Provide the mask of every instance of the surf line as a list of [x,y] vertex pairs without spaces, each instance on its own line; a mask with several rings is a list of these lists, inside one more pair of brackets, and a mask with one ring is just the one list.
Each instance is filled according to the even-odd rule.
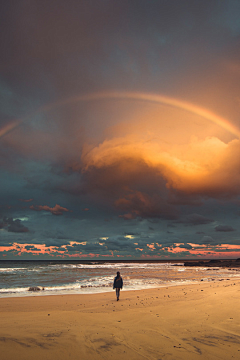
[[229,120],[219,116],[207,109],[198,106],[194,104],[183,101],[178,99],[160,95],[148,93],[134,92],[99,92],[82,95],[79,95],[46,105],[39,108],[34,112],[30,114],[25,118],[21,120],[15,120],[11,125],[7,125],[0,130],[0,138],[20,125],[21,123],[29,121],[31,117],[35,115],[40,112],[47,112],[56,108],[66,105],[73,104],[79,102],[86,102],[98,100],[109,100],[113,99],[118,100],[134,100],[154,103],[168,106],[184,110],[193,114],[197,115],[210,121],[216,124],[237,137],[240,138],[240,129],[231,124]]

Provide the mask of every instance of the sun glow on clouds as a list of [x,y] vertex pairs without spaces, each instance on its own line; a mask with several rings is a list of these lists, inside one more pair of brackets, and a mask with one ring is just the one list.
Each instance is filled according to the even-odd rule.
[[39,211],[43,211],[50,212],[54,215],[62,215],[64,211],[65,212],[66,212],[70,211],[68,209],[61,206],[57,204],[52,208],[46,205],[42,206],[40,205],[36,206],[32,205],[30,207],[31,210]]
[[134,239],[136,237],[133,235],[125,235],[124,237],[128,239]]
[[[54,134],[48,135],[51,139],[50,146],[57,144],[55,151],[44,151],[43,159],[51,154],[50,160],[61,164],[66,179],[71,174],[75,172],[80,174],[81,180],[76,184],[74,189],[67,187],[60,187],[67,193],[84,194],[115,208],[118,218],[130,221],[136,218],[177,220],[178,205],[195,202],[195,197],[199,197],[198,206],[204,198],[211,198],[231,197],[239,194],[240,173],[238,161],[240,154],[240,141],[232,136],[233,131],[226,135],[226,127],[222,128],[219,121],[210,122],[193,112],[187,114],[180,109],[161,109],[154,103],[154,108],[150,105],[135,104],[127,117],[120,113],[115,124],[102,130],[102,134],[97,134],[93,142],[87,137],[81,142],[74,138],[69,147],[61,145],[67,143],[64,133],[54,138]],[[21,245],[14,243],[13,247],[4,247],[3,251],[15,250],[17,254],[43,255],[81,258],[105,256],[128,256],[118,251],[107,248],[108,236],[100,237],[101,242],[91,244],[86,241],[71,241],[59,247],[34,244],[31,248],[30,244]],[[179,254],[188,257],[200,256],[207,257],[216,255],[223,256],[236,256],[239,248],[207,245],[188,246],[184,248],[183,244],[176,244],[166,247],[160,246],[161,238],[158,243],[133,243],[132,256],[174,256]],[[67,208],[57,204],[52,207],[45,205],[31,205],[27,207],[36,214],[68,215],[69,219],[72,211]],[[11,133],[2,140],[12,145],[26,157],[25,139],[19,127],[19,134]],[[39,149],[39,142],[31,141],[31,155],[41,158],[42,144]],[[124,238],[130,241],[136,237],[125,232]],[[99,244],[101,255],[92,249]],[[90,210],[80,205],[81,212]],[[109,104],[104,104],[103,108],[107,108]],[[70,133],[70,140],[74,135]],[[33,127],[28,134],[34,131]]]
[[[93,169],[109,168],[122,161],[129,160],[136,163],[143,163],[154,170],[167,181],[167,187],[172,188],[190,193],[193,192],[199,193],[203,192],[207,189],[211,190],[221,187],[231,191],[232,184],[237,182],[240,176],[232,178],[232,173],[235,172],[235,162],[233,156],[240,155],[240,147],[239,140],[232,140],[227,144],[215,137],[207,138],[200,140],[194,137],[190,143],[182,145],[176,145],[168,148],[156,140],[147,141],[147,139],[139,139],[129,135],[123,138],[114,138],[110,140],[106,140],[82,156],[83,172],[87,172]],[[230,184],[227,180],[229,174]],[[128,171],[126,164],[126,171]],[[231,171],[226,172],[227,169]]]
[[192,248],[192,249],[181,247],[187,245],[185,244],[176,244],[175,243],[176,247],[173,246],[165,249],[168,253],[176,254],[180,254],[180,253],[184,256],[185,253],[191,255],[189,256],[194,255],[200,257],[204,257],[208,258],[212,257],[225,258],[231,258],[231,257],[235,258],[240,256],[240,245],[223,244],[212,246],[214,245],[205,244],[207,245],[201,244],[188,244],[193,247]]
[[[217,245],[206,244],[180,243],[174,243],[170,246],[164,246],[158,243],[146,244],[146,247],[135,247],[135,251],[132,255],[124,254],[119,250],[110,250],[105,254],[78,251],[68,252],[67,250],[67,246],[63,246],[60,248],[53,246],[47,246],[44,244],[24,244],[14,243],[10,246],[1,247],[1,256],[5,258],[8,254],[8,252],[15,257],[18,256],[23,256],[29,254],[34,256],[41,255],[48,255],[52,257],[71,258],[95,258],[108,257],[110,258],[127,256],[138,257],[140,252],[142,258],[152,258],[159,257],[168,259],[180,255],[183,259],[202,258],[209,258],[213,257],[224,258],[233,258],[240,257],[240,245],[221,244]],[[68,246],[73,247],[73,245],[86,245],[86,242],[72,242]]]
[[49,246],[49,247],[44,244],[35,244],[33,245],[32,243],[26,244],[14,243],[10,246],[5,246],[1,247],[1,251],[4,252],[5,250],[6,254],[9,250],[10,252],[14,251],[16,255],[20,255],[28,253],[30,254],[37,255],[49,254],[50,255],[56,255],[54,254],[64,255],[65,251],[64,250],[62,251],[58,249],[59,248],[53,246]]

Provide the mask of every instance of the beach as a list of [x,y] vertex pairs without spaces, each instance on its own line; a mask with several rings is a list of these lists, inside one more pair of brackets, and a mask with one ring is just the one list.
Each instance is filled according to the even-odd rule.
[[170,359],[174,360],[183,359],[239,359],[240,353],[240,313],[239,309],[240,283],[238,279],[221,279],[191,284],[121,292],[120,301],[116,301],[114,290],[111,292],[92,294],[40,296],[1,298],[0,303],[1,320],[0,335],[0,347],[1,359],[8,360],[48,359],[54,360],[117,359]]

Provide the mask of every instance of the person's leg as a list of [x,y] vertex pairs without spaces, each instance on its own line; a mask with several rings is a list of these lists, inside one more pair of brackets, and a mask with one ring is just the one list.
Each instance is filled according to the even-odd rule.
[[118,301],[119,299],[120,288],[116,288],[116,295]]

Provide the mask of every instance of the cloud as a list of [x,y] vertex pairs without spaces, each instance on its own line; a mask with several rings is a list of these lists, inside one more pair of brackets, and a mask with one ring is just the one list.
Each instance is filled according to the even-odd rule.
[[188,225],[201,225],[208,224],[214,222],[214,220],[198,214],[194,213],[195,214],[190,214],[184,217],[183,217],[179,220],[176,222],[182,223]]
[[[87,153],[82,155],[83,169],[85,172],[91,169],[111,169],[116,163],[121,164],[126,173],[129,171],[129,165],[134,167],[131,172],[135,171],[140,172],[142,167],[148,167],[149,175],[165,179],[167,187],[182,191],[188,194],[206,192],[206,179],[211,180],[215,171],[219,171],[219,159],[221,162],[223,155],[225,158],[229,146],[215,138],[211,138],[200,141],[196,139],[189,144],[182,146],[171,145],[170,148],[158,141],[147,142],[144,138],[129,135],[124,138],[114,138],[111,140],[107,140]],[[239,153],[239,143],[235,152]],[[125,170],[123,164],[123,163],[125,163]]]
[[[28,237],[24,223],[36,230],[33,243],[38,241],[66,245],[70,239],[47,234],[58,228],[75,240],[85,238],[92,243],[98,238],[109,236],[111,241],[129,246],[115,234],[146,229],[142,236],[150,235],[149,243],[157,238],[164,242],[177,237],[176,243],[185,243],[203,236],[195,233],[200,227],[206,235],[209,229],[220,236],[231,237],[231,232],[215,232],[214,227],[223,220],[223,206],[228,205],[225,221],[236,228],[232,215],[236,210],[240,187],[240,141],[230,132],[225,130],[233,125],[239,126],[239,39],[240,31],[239,20],[240,9],[237,1],[222,2],[218,1],[196,1],[103,1],[100,6],[97,0],[83,2],[59,0],[46,2],[28,1],[28,12],[21,1],[13,7],[10,2],[5,2],[1,9],[3,36],[0,40],[4,53],[2,64],[4,75],[0,82],[1,107],[0,126],[1,208],[6,216],[20,221],[0,222],[1,235],[15,242],[17,237],[24,241]],[[85,94],[104,93],[112,91],[134,91],[152,93],[190,103],[228,120],[222,127],[196,114],[168,106],[127,99],[106,99],[82,102],[74,100]],[[166,232],[166,225],[170,222],[180,231],[174,236]],[[22,222],[21,212],[30,213],[29,222]],[[46,215],[63,215],[60,222],[56,216],[41,216],[41,211],[47,211]],[[102,219],[111,217],[111,221],[104,223]],[[154,226],[149,233],[148,225]],[[213,223],[211,216],[218,222]]]
[[40,249],[35,247],[34,245],[27,245],[26,244],[25,249],[29,251],[29,250],[34,251],[39,251]]
[[78,245],[78,243],[70,245],[68,245],[64,248],[70,253],[77,253],[75,252],[86,254],[92,253],[97,254],[102,254],[109,253],[108,248],[107,250],[106,246],[102,246],[97,242],[93,242],[95,243],[85,243],[87,244],[79,243]]
[[215,227],[215,231],[220,232],[230,232],[235,231],[237,230],[231,227],[232,226],[223,225],[219,225]]
[[135,239],[130,239],[123,236],[112,236],[107,239],[93,242],[85,242],[70,244],[65,247],[67,251],[71,253],[80,252],[84,254],[92,253],[99,254],[99,253],[104,254],[108,254],[114,251],[129,254],[135,252],[137,247],[142,246],[146,247],[146,242],[144,241],[137,240],[138,245],[134,244],[136,243]]
[[206,236],[208,235],[204,236],[203,237],[201,240],[201,244],[210,244],[214,242],[214,239],[210,236]]
[[26,202],[32,202],[34,200],[32,199],[19,199],[19,201]]
[[4,217],[0,223],[0,229],[2,229],[7,228],[5,229],[9,232],[16,233],[24,233],[29,232],[29,229],[23,225],[20,219],[17,219],[13,220],[13,218],[10,218]]
[[181,244],[178,246],[179,248],[188,249],[189,250],[193,248],[190,244]]
[[38,211],[46,211],[50,212],[54,215],[63,215],[63,212],[67,212],[70,211],[66,208],[60,206],[60,205],[57,204],[52,208],[46,205],[43,206],[39,205],[36,206],[32,205],[30,207],[31,210]]
[[128,195],[115,201],[115,206],[119,209],[123,211],[127,211],[127,213],[119,216],[122,217],[126,220],[133,219],[137,217],[146,218],[161,218],[170,220],[176,219],[176,210],[172,206],[167,203],[165,199],[164,199],[159,196],[150,196],[139,191],[137,192],[128,194]]
[[[190,142],[181,145],[173,144],[168,145],[156,140],[147,141],[143,135],[128,135],[124,137],[114,137],[110,140],[106,140],[89,150],[83,151],[80,163],[71,164],[71,171],[81,172],[81,185],[79,189],[79,193],[94,193],[96,197],[104,199],[126,213],[120,215],[125,219],[133,219],[138,216],[147,218],[156,217],[170,219],[177,216],[177,205],[201,205],[204,198],[224,198],[233,199],[235,194],[240,194],[240,168],[238,159],[240,155],[240,143],[238,139],[226,143],[215,137],[209,137],[204,139],[192,138]],[[205,224],[213,221],[196,216],[185,220],[186,222],[196,224]]]

